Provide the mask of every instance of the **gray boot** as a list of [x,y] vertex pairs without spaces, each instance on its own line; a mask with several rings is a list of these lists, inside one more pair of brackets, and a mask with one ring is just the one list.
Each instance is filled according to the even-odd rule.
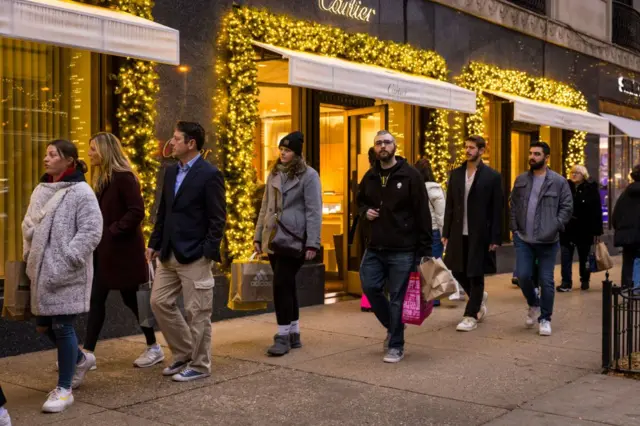
[[272,356],[282,356],[288,353],[291,348],[291,344],[289,335],[284,336],[276,334],[274,337],[274,343],[267,351],[268,354]]

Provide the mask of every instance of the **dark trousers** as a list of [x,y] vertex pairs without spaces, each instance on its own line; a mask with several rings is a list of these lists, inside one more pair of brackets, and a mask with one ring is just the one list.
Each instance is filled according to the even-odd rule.
[[0,407],[3,407],[7,402],[6,398],[2,390],[2,388],[0,385]]
[[272,254],[269,257],[273,272],[273,294],[276,317],[278,325],[285,326],[289,325],[294,321],[299,321],[299,308],[296,285],[296,275],[301,268],[304,262],[304,258],[296,258]]
[[[469,250],[469,240],[468,236],[463,236],[463,241],[462,254],[464,267],[463,271],[455,272],[453,274],[457,281],[463,288],[469,297],[465,310],[464,316],[477,319],[477,315],[481,307],[485,285],[484,276],[469,277],[467,272],[468,268]],[[484,262],[484,254],[479,261]]]
[[76,365],[84,359],[84,355],[78,348],[78,341],[74,326],[75,315],[60,315],[56,316],[36,316],[36,326],[42,328],[42,330],[57,348],[58,370],[58,382],[57,386],[63,388],[70,390],[71,388],[73,375],[75,374]]
[[[92,290],[90,304],[90,310],[87,323],[86,337],[84,344],[84,349],[92,352],[94,351],[105,320],[106,312],[106,301],[109,294],[110,290],[97,285],[94,283]],[[121,296],[124,303],[133,313],[139,321],[136,290],[120,290]],[[141,327],[146,339],[147,345],[152,345],[156,343],[155,333],[153,328],[145,327]]]
[[580,281],[589,283],[591,274],[587,266],[588,258],[591,248],[591,244],[576,244],[568,242],[563,242],[561,245],[561,267],[562,283],[570,287],[572,286],[572,267],[574,251],[577,249],[579,260],[579,267]]
[[[363,291],[367,297],[377,318],[386,329],[390,337],[389,348],[404,349],[404,325],[402,321],[402,311],[404,299],[408,284],[410,273],[416,269],[414,252],[395,252],[367,249],[363,258],[360,269],[360,277]],[[389,300],[384,293],[385,282],[388,286],[389,292]]]
[[633,288],[633,270],[634,262],[635,258],[640,256],[640,251],[634,248],[628,247],[623,247],[622,260],[621,283],[623,288]]

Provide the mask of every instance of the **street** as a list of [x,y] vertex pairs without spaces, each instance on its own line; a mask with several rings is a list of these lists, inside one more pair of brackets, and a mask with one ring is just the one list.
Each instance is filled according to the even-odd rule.
[[[406,360],[396,365],[382,364],[383,331],[372,314],[360,312],[357,301],[305,308],[301,313],[303,348],[281,358],[268,358],[264,354],[276,327],[273,314],[214,323],[213,339],[214,365],[212,378],[181,385],[161,376],[161,366],[145,370],[133,369],[131,363],[144,346],[143,336],[108,340],[97,344],[98,371],[90,372],[83,386],[74,392],[76,403],[61,415],[40,414],[40,404],[56,379],[54,351],[48,351],[0,359],[0,381],[9,399],[8,406],[15,425],[61,424],[70,425],[260,425],[264,424],[363,425],[442,425],[553,425],[640,424],[640,381],[599,375],[601,336],[601,274],[595,275],[591,291],[557,294],[552,337],[543,338],[523,327],[525,309],[521,292],[510,283],[510,275],[488,277],[489,315],[476,331],[467,334],[454,331],[463,306],[446,301],[422,326],[407,328]],[[619,257],[611,273],[614,279],[619,276]]]

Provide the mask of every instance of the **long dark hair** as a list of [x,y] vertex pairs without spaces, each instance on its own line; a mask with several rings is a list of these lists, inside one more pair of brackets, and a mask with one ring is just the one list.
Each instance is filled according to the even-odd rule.
[[[296,154],[289,164],[286,166],[288,173],[288,177],[292,178],[297,175],[304,173],[306,171],[307,167],[306,163],[303,157]],[[280,170],[280,166],[284,164],[281,161],[279,157],[274,163],[272,167],[271,174],[276,175]]]
[[430,164],[429,160],[425,158],[421,158],[415,165],[415,166],[422,176],[425,183],[426,182],[436,182],[434,174]]
[[57,151],[59,156],[65,159],[73,159],[74,168],[84,174],[88,171],[87,165],[84,161],[79,159],[78,149],[73,143],[67,140],[61,139],[57,139],[49,142],[47,146],[54,146]]

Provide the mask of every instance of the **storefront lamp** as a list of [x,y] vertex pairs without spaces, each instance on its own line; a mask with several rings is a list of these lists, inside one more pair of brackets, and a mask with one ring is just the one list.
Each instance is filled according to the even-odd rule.
[[186,65],[181,65],[177,68],[180,73],[186,73],[190,71],[190,67]]

